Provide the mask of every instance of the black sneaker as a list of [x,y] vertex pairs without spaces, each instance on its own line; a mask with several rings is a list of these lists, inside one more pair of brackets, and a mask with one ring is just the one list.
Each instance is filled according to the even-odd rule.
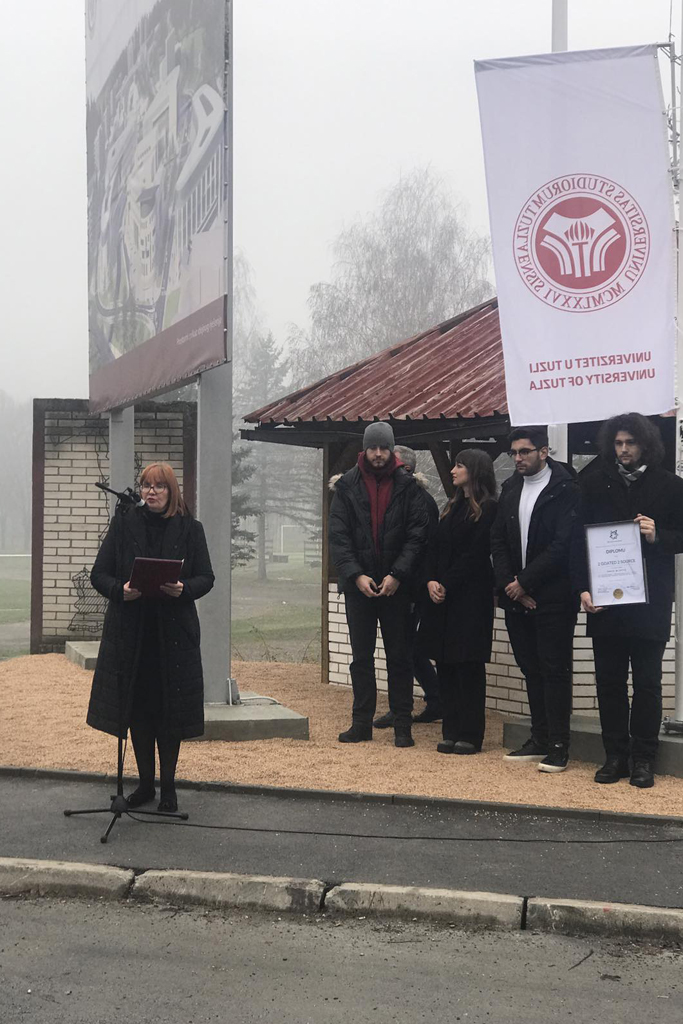
[[441,721],[442,717],[442,713],[440,708],[429,707],[429,704],[423,711],[413,717],[413,723],[431,723]]
[[654,784],[654,763],[643,759],[636,759],[634,762],[630,778],[630,785],[640,788],[651,788]]
[[437,752],[444,754],[454,754],[455,742],[454,740],[443,740],[438,743],[436,748]]
[[521,748],[511,751],[504,756],[504,760],[521,763],[534,761],[538,762],[547,756],[548,752],[547,748],[539,745],[532,737],[525,742]]
[[564,771],[567,767],[568,763],[568,750],[563,744],[554,744],[547,755],[538,765],[538,770],[543,772],[552,773],[556,773]]
[[454,745],[453,753],[459,755],[472,755],[478,753],[479,749],[469,741],[459,740]]
[[388,711],[383,715],[375,719],[373,723],[374,728],[382,729],[385,728],[393,727],[395,717],[393,711]]
[[372,740],[372,725],[366,725],[357,723],[353,723],[347,731],[341,732],[338,736],[338,741],[342,743],[354,743]]
[[615,783],[631,775],[627,761],[617,756],[609,756],[602,767],[596,771],[594,778],[595,783],[608,784]]

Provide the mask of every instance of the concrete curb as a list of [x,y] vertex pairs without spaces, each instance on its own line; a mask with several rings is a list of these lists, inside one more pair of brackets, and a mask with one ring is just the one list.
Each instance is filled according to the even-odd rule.
[[[285,799],[317,799],[327,802],[346,802],[397,805],[448,810],[477,810],[485,813],[591,821],[595,823],[609,822],[668,826],[683,825],[683,816],[645,814],[633,812],[603,811],[580,808],[565,808],[553,806],[518,804],[505,802],[483,801],[410,795],[283,787],[222,782],[200,782],[176,779],[176,788],[201,792],[213,791],[239,795],[270,796]],[[0,765],[0,778],[50,779],[65,782],[111,782],[117,778],[113,773],[82,772],[66,769],[43,769]],[[137,783],[137,776],[124,776],[124,780],[133,785]]]
[[564,935],[683,942],[683,909],[548,898],[529,898],[505,894],[360,883],[346,883],[328,888],[322,880],[175,870],[149,870],[135,876],[133,871],[109,866],[15,858],[0,858],[0,896],[36,895],[40,896],[157,899],[173,905],[199,905],[222,909],[244,909],[312,915],[323,912],[363,918],[369,916],[448,923],[465,930],[525,930]]
[[677,941],[683,940],[683,910],[636,905],[574,900],[534,898],[527,901],[526,929],[568,935],[592,936]]
[[120,899],[127,896],[132,886],[134,878],[134,871],[114,867],[81,863],[55,862],[18,858],[0,858],[0,893],[7,895],[30,894],[44,896],[84,896]]
[[136,877],[132,896],[160,899],[171,903],[194,904],[222,908],[259,909],[263,910],[304,913],[316,913],[320,911],[326,887],[322,881],[315,879],[299,879],[286,877],[252,876],[224,873],[172,870],[150,870]]
[[518,930],[522,928],[524,898],[511,895],[481,892],[470,892],[422,887],[345,883],[330,890],[325,899],[325,911],[333,913],[375,915],[445,921],[469,930],[497,929]]

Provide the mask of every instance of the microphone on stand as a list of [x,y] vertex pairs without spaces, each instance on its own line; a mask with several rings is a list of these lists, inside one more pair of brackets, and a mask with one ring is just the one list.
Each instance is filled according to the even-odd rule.
[[129,505],[133,505],[137,507],[142,507],[146,504],[139,494],[135,492],[129,487],[125,491],[121,492],[116,491],[100,482],[96,480],[95,484],[98,488],[114,495],[123,503]]

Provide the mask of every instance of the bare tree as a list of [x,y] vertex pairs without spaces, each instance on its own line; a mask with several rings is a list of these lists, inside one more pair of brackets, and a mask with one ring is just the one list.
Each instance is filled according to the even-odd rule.
[[490,242],[467,227],[463,212],[441,180],[429,168],[413,170],[387,192],[375,213],[341,232],[333,247],[334,261],[332,281],[312,285],[308,301],[311,314],[311,329],[292,328],[289,339],[296,383],[302,385],[424,330],[484,300],[493,291],[488,279]]

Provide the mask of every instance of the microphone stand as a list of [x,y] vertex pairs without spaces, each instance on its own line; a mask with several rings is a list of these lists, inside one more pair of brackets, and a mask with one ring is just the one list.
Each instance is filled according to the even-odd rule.
[[[131,809],[123,792],[124,740],[129,728],[124,723],[124,693],[121,654],[123,647],[123,614],[119,617],[117,686],[119,702],[119,721],[117,751],[117,781],[116,794],[111,797],[110,807],[75,810],[67,809],[63,812],[66,817],[88,814],[105,814],[110,813],[112,817],[106,830],[100,838],[100,842],[105,844],[115,824],[124,814],[187,820],[190,816],[185,812],[170,812],[137,808]],[[115,510],[115,518],[123,518],[132,507],[145,503],[129,488],[124,492],[116,492],[98,482],[96,486],[117,496],[118,500]],[[116,558],[117,566],[121,564],[122,522],[117,531],[117,545]],[[129,688],[133,684],[129,681]]]

